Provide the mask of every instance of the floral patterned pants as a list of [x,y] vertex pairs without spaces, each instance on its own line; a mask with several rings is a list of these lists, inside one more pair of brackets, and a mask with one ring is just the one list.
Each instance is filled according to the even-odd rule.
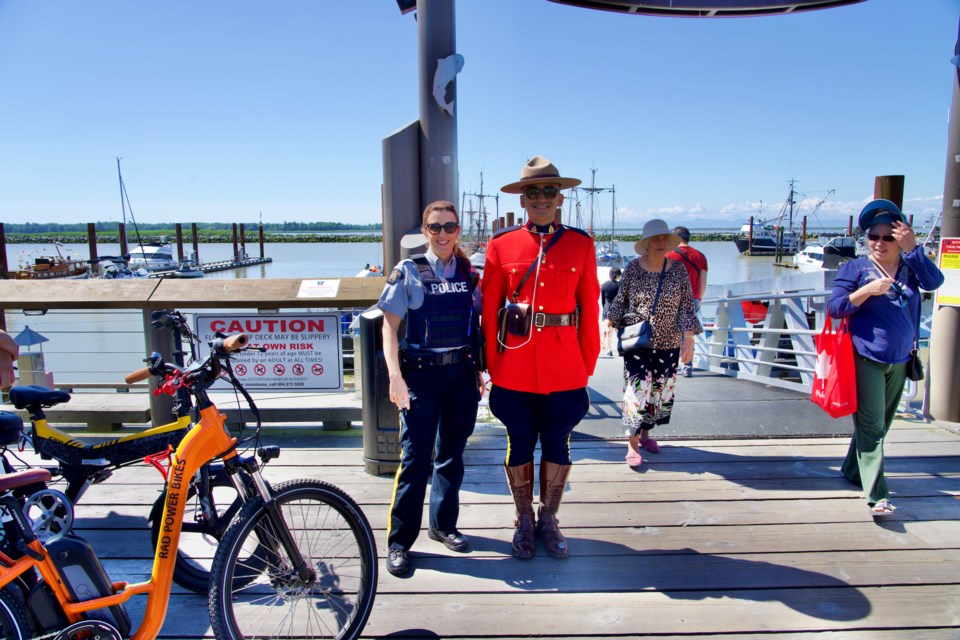
[[624,391],[622,409],[622,417],[626,435],[635,436],[642,430],[669,423],[673,405],[680,349],[642,349],[637,352],[624,356]]

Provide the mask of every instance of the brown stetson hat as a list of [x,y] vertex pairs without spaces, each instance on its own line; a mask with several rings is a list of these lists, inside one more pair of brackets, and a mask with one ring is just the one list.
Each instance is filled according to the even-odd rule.
[[531,184],[544,183],[560,184],[560,189],[572,188],[582,183],[580,179],[560,177],[558,169],[546,158],[540,155],[536,155],[527,162],[521,172],[521,179],[516,182],[510,183],[502,187],[500,191],[513,194],[520,194],[525,187]]

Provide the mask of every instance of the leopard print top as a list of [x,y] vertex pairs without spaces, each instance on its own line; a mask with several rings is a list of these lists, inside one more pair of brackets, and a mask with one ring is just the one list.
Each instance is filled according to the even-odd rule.
[[[651,321],[652,339],[648,346],[655,349],[673,349],[681,347],[683,332],[702,333],[703,329],[695,314],[693,293],[687,272],[682,263],[668,259],[661,292],[655,315]],[[608,318],[614,328],[650,318],[656,295],[660,273],[646,270],[637,259],[633,259],[624,269],[618,294],[609,306]],[[636,313],[639,319],[623,317],[630,311]]]

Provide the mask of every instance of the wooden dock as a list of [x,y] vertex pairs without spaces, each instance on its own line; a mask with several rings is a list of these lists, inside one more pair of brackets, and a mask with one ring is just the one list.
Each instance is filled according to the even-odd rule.
[[[200,263],[197,267],[204,273],[209,273],[264,264],[273,262],[271,257],[255,257],[235,260],[228,260]],[[147,277],[154,278],[160,278],[177,277],[177,270],[151,272]]]
[[[307,475],[335,483],[360,502],[376,532],[381,559],[378,595],[363,638],[638,638],[671,639],[707,636],[720,640],[896,640],[955,640],[960,634],[960,436],[949,428],[898,418],[887,445],[887,472],[898,514],[885,522],[873,522],[858,491],[838,474],[847,443],[845,438],[671,439],[636,472],[624,465],[624,442],[579,432],[572,442],[575,465],[559,517],[571,547],[571,559],[557,562],[540,552],[532,561],[517,561],[510,556],[513,509],[503,474],[504,432],[497,423],[481,423],[468,445],[460,525],[473,544],[469,554],[455,554],[422,534],[412,551],[412,574],[400,579],[383,570],[387,512],[394,480],[365,474],[359,430],[298,437],[298,430],[273,431],[270,441],[282,445],[282,454],[265,472],[271,482]],[[149,576],[151,557],[146,515],[159,490],[159,474],[139,465],[119,472],[104,485],[93,487],[77,508],[77,528],[103,556],[112,579],[141,580]],[[212,638],[205,598],[177,590],[161,638]],[[144,599],[137,598],[127,607],[135,621],[142,615]]]

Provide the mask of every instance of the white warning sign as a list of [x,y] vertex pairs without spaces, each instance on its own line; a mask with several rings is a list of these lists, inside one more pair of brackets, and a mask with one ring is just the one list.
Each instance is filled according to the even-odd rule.
[[[265,348],[264,352],[250,350],[241,353],[231,359],[235,375],[250,390],[312,390],[343,391],[343,365],[339,315],[335,313],[297,315],[234,315],[216,314],[195,316],[195,330],[202,343],[202,357],[208,353],[207,343],[215,338],[217,333],[229,335],[240,333],[247,334],[251,346]],[[217,383],[218,388],[227,383]]]

